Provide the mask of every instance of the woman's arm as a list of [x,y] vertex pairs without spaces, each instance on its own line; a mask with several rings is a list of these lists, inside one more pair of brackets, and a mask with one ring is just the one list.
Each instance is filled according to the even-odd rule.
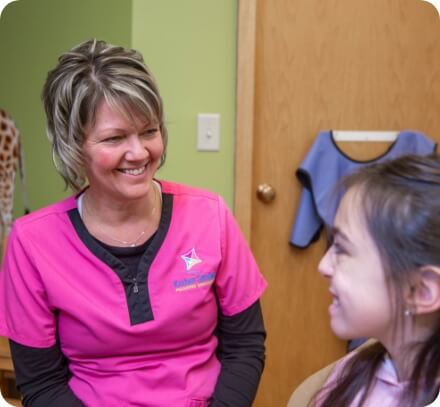
[[48,348],[37,348],[25,346],[10,340],[10,346],[16,377],[17,387],[23,397],[23,405],[26,407],[84,407],[84,405],[74,394],[68,385],[70,374],[66,359],[62,353],[60,348],[58,342],[53,346]]
[[262,372],[264,367],[265,355],[265,349],[264,342],[266,337],[260,303],[258,300],[247,309],[231,317],[225,316],[220,313],[218,325],[218,336],[219,340],[218,357],[221,363],[221,369],[215,389],[210,407],[250,407],[255,397]]

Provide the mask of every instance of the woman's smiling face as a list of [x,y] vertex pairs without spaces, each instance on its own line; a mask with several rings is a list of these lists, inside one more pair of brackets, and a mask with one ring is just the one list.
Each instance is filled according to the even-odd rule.
[[94,126],[87,132],[83,146],[83,151],[85,158],[85,169],[91,190],[97,193],[102,197],[119,201],[124,201],[141,198],[147,195],[153,178],[160,164],[164,148],[159,124],[148,122],[141,116],[133,114],[131,119],[102,101],[97,110]]
[[328,279],[333,300],[329,308],[332,330],[340,337],[344,339],[351,339],[365,337],[373,337],[382,341],[391,336],[393,328],[390,296],[386,281],[386,277],[378,250],[369,233],[361,212],[361,204],[362,194],[352,188],[343,197],[335,218],[333,242],[319,264],[319,272]]

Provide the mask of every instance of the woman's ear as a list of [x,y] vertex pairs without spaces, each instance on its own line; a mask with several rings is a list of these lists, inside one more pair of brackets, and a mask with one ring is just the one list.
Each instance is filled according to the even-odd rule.
[[411,283],[410,288],[406,294],[405,299],[408,306],[414,314],[428,314],[440,310],[440,267],[434,266],[424,266],[418,270],[418,271]]

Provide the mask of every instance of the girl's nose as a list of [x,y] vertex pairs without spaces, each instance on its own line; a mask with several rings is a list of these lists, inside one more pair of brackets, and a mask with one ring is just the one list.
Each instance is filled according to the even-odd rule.
[[326,278],[331,278],[333,274],[333,263],[331,259],[332,255],[331,254],[331,249],[329,249],[322,258],[318,266],[318,270],[321,275]]

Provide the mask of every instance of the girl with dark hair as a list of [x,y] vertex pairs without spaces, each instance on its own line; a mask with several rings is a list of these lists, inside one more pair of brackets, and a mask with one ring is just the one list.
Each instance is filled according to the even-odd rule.
[[363,168],[345,180],[345,192],[337,212],[332,233],[332,244],[320,263],[319,272],[328,279],[333,300],[329,310],[332,330],[343,339],[364,337],[375,338],[377,342],[347,356],[337,363],[323,388],[315,395],[310,404],[314,407],[417,407],[429,405],[438,397],[440,378],[440,157],[405,156],[388,162]]

